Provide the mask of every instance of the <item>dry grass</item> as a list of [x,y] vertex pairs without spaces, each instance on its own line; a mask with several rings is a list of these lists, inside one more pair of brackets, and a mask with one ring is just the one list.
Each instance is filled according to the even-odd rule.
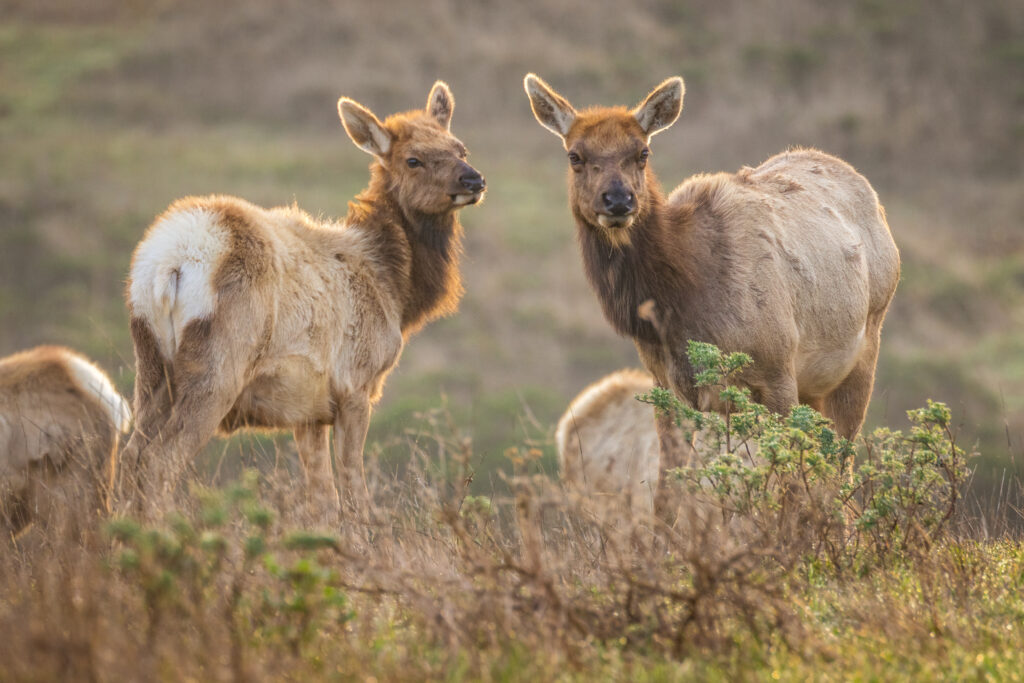
[[380,679],[441,678],[548,678],[561,669],[583,673],[602,662],[602,650],[681,659],[698,652],[728,650],[738,628],[759,640],[803,645],[799,624],[785,599],[778,571],[766,571],[761,553],[724,540],[719,526],[693,517],[691,528],[674,530],[647,519],[592,519],[546,478],[517,477],[507,500],[470,497],[467,445],[441,437],[433,441],[449,452],[453,482],[432,478],[428,459],[376,491],[377,513],[369,523],[346,524],[331,534],[291,531],[306,527],[301,496],[290,479],[273,476],[259,488],[252,477],[222,493],[196,489],[184,509],[148,530],[120,521],[104,534],[99,519],[82,534],[69,535],[59,526],[34,530],[17,541],[0,563],[4,600],[0,609],[0,634],[15,656],[0,665],[5,679],[151,680],[155,678],[225,680],[327,677],[356,678],[372,673]]
[[[899,517],[899,533],[835,522],[826,487],[781,477],[773,486],[775,504],[725,505],[717,484],[678,490],[671,524],[613,506],[600,509],[542,476],[518,474],[509,481],[510,495],[485,498],[468,494],[477,456],[445,416],[433,414],[417,442],[415,459],[399,478],[371,472],[376,510],[366,522],[345,521],[339,529],[311,530],[301,489],[287,470],[247,474],[226,489],[208,489],[193,479],[178,511],[151,526],[72,515],[93,521],[72,531],[59,525],[34,529],[0,553],[0,640],[13,656],[0,658],[0,677],[9,680],[366,680],[627,680],[763,678],[780,671],[795,681],[828,670],[833,678],[999,675],[1019,670],[1024,634],[1024,549],[1013,539],[978,542],[976,530],[918,526],[925,517]],[[944,511],[953,499],[896,503],[911,511]],[[537,451],[525,448],[511,455],[524,470]]]

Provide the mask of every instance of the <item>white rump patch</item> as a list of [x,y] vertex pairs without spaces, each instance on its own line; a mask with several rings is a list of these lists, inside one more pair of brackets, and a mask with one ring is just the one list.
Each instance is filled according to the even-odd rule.
[[85,390],[95,396],[107,411],[114,425],[123,433],[127,433],[131,419],[131,410],[126,400],[118,393],[105,373],[93,364],[74,354],[67,354],[66,359],[68,368],[76,382]]
[[229,234],[219,223],[215,212],[197,207],[175,212],[161,219],[150,231],[136,249],[131,274],[130,299],[134,314],[146,320],[155,334],[162,354],[170,360],[178,346],[181,333],[187,324],[193,320],[209,317],[215,309],[217,297],[212,281],[214,273],[229,247]]

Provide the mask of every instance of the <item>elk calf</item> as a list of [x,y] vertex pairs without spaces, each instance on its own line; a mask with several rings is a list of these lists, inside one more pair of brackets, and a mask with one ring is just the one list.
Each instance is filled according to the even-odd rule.
[[81,355],[64,347],[42,346],[0,359],[0,517],[13,533],[37,519],[46,520],[61,509],[74,516],[84,507],[93,513],[105,507],[114,467],[114,454],[120,432],[127,432],[131,416],[127,402],[119,395],[106,375]]
[[[482,199],[485,179],[466,162],[467,148],[449,132],[454,103],[449,87],[440,81],[431,89],[425,109],[394,115],[383,121],[354,101],[343,97],[337,105],[343,126],[356,145],[373,156],[369,185],[351,204],[341,223],[320,222],[295,207],[264,209],[230,196],[180,199],[155,221],[133,254],[127,295],[138,373],[135,394],[137,426],[121,459],[134,478],[125,497],[141,496],[148,511],[164,503],[187,462],[219,430],[226,434],[242,428],[292,429],[312,500],[330,517],[339,509],[339,488],[358,510],[368,503],[362,455],[371,409],[408,338],[427,322],[455,311],[462,292],[458,268],[462,231],[455,212]],[[328,431],[333,424],[336,466],[333,480]]]
[[[865,179],[844,161],[815,150],[794,150],[774,156],[758,167],[690,178],[665,197],[649,164],[651,137],[673,124],[681,111],[684,88],[682,78],[667,79],[631,111],[623,107],[598,107],[580,111],[533,73],[524,82],[537,121],[560,137],[568,153],[569,194],[587,276],[601,303],[605,316],[618,332],[633,338],[642,361],[658,382],[702,410],[719,408],[715,392],[697,389],[686,354],[687,339],[712,343],[724,350],[751,354],[755,364],[738,379],[752,390],[753,398],[783,415],[797,402],[807,403],[831,418],[840,434],[852,439],[861,427],[871,394],[882,324],[899,278],[899,256],[875,192]],[[656,305],[663,335],[638,310],[649,299]]]

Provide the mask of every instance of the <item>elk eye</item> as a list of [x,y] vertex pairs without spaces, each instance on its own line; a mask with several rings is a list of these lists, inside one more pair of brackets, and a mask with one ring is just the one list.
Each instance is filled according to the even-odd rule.
[[568,159],[572,165],[578,165],[583,162],[580,156],[574,152],[570,152],[568,155]]
[[648,158],[650,153],[648,149],[645,149],[640,152],[640,157],[639,157],[641,162],[646,162]]
[[410,168],[416,168],[422,166],[422,162],[418,159],[413,157],[409,157],[406,162]]

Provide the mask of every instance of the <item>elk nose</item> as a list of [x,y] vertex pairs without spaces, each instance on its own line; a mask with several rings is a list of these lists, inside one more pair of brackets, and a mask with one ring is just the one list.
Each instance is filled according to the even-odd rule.
[[465,173],[458,178],[461,185],[471,192],[475,193],[484,189],[486,185],[485,180],[477,171],[473,170]]
[[602,198],[605,210],[612,216],[620,216],[628,214],[634,209],[635,203],[635,198],[633,194],[624,189],[613,189],[612,191],[603,193]]

